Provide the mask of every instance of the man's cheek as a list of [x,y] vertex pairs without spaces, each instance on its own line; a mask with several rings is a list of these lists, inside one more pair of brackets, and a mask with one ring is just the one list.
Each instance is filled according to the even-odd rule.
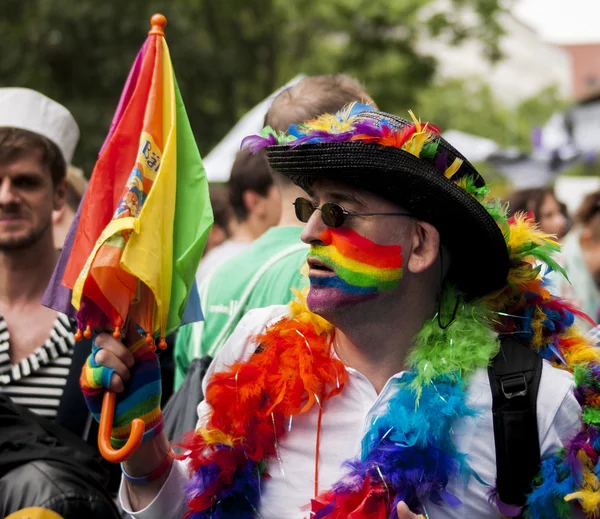
[[[311,278],[311,287],[321,291],[329,289],[333,300],[340,300],[340,292],[352,296],[352,302],[360,302],[365,296],[374,297],[377,293],[396,289],[403,275],[402,264],[402,249],[400,245],[381,245],[374,242],[352,230],[345,228],[328,230],[322,241],[328,245],[321,245],[313,246],[309,255],[327,265],[335,272],[334,278]],[[351,301],[344,299],[346,304]]]

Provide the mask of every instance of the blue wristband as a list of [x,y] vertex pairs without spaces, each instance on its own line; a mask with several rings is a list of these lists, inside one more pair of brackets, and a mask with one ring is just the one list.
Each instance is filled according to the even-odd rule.
[[121,463],[121,468],[124,478],[130,483],[134,485],[145,485],[154,480],[158,479],[168,471],[172,464],[173,459],[169,451],[163,461],[155,470],[148,474],[144,476],[140,476],[136,477],[128,475],[123,467],[123,463]]

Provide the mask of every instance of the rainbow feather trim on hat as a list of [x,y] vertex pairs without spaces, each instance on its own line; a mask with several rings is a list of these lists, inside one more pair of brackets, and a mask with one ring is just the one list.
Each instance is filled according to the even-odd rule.
[[429,123],[422,123],[409,109],[409,114],[413,123],[400,129],[384,121],[356,120],[356,116],[361,112],[374,110],[370,106],[353,103],[334,115],[325,114],[299,125],[291,126],[287,133],[277,132],[269,127],[264,128],[260,135],[246,137],[242,142],[241,146],[255,152],[264,147],[276,145],[287,145],[294,147],[306,144],[350,142],[359,142],[399,148],[419,158],[433,160],[440,173],[450,179],[458,171],[463,161],[457,157],[448,167],[447,163],[448,155],[444,152],[438,152],[438,138],[441,129]]

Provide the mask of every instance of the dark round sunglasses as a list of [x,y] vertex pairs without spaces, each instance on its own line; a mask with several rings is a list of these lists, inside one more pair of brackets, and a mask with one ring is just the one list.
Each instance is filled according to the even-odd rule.
[[328,227],[335,228],[342,226],[344,224],[347,217],[362,216],[412,216],[408,213],[357,213],[349,211],[337,204],[329,202],[324,204],[319,208],[311,201],[305,198],[299,197],[294,202],[296,216],[302,223],[307,223],[316,210],[320,210],[323,223]]

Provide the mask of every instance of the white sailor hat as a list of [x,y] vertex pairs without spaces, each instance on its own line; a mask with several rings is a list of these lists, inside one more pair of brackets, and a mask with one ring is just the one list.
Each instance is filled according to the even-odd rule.
[[0,127],[6,127],[22,129],[41,135],[47,138],[59,147],[67,165],[71,162],[80,134],[76,121],[71,114],[65,107],[40,93],[26,88],[13,87],[9,88],[0,88]]

